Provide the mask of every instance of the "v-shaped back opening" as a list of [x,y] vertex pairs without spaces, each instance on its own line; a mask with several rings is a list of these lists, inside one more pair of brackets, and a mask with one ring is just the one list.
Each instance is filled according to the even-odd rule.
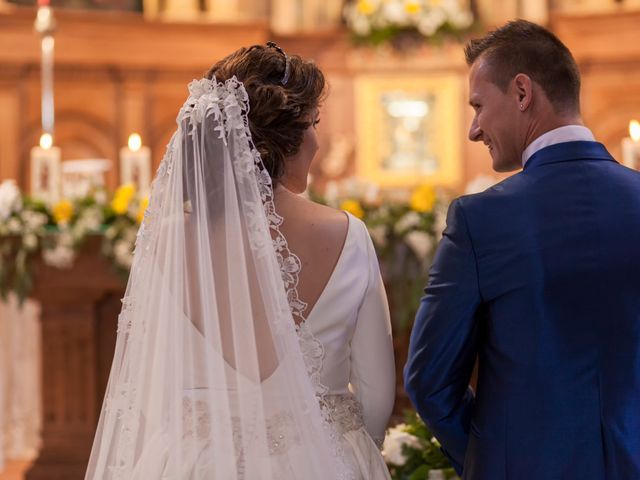
[[[347,212],[340,212],[346,217],[347,223],[339,249],[331,258],[327,258],[325,264],[332,266],[326,272],[323,279],[314,279],[317,285],[321,285],[321,288],[315,288],[315,295],[310,299],[307,291],[305,294],[305,283],[310,281],[318,270],[308,263],[309,259],[300,256],[296,251],[295,245],[290,245],[292,252],[298,255],[302,264],[302,268],[299,274],[299,280],[297,292],[301,301],[305,302],[307,306],[303,313],[304,319],[296,319],[296,324],[300,324],[308,319],[324,295],[336,273],[343,257],[347,246],[352,225],[352,221]],[[321,261],[316,258],[315,262]]]

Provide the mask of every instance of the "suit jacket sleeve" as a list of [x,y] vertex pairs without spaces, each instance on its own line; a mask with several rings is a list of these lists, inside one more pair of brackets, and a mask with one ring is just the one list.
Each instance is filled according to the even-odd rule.
[[477,355],[476,312],[481,302],[476,259],[460,199],[451,204],[447,217],[447,225],[437,251],[429,276],[429,282],[419,308],[411,335],[408,361],[405,367],[405,388],[420,415],[441,443],[444,453],[451,461],[457,472],[461,475],[467,444],[470,419],[474,400],[473,393],[468,386]]

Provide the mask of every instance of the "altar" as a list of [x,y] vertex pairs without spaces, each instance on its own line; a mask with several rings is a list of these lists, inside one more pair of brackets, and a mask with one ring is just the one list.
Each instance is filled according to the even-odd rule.
[[115,347],[117,319],[126,282],[100,252],[102,239],[96,235],[82,248],[71,269],[64,272],[40,262],[35,266],[35,281],[32,296],[41,304],[42,380],[42,447],[37,459],[24,478],[38,480],[60,479],[71,480],[83,478],[100,412]]

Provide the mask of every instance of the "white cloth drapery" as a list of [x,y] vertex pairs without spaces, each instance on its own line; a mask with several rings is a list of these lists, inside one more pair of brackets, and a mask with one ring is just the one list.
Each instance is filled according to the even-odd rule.
[[27,300],[21,307],[16,296],[11,294],[6,302],[0,301],[0,472],[8,460],[28,460],[34,458],[40,445],[40,431],[42,419],[41,409],[40,362],[40,308],[36,301]]

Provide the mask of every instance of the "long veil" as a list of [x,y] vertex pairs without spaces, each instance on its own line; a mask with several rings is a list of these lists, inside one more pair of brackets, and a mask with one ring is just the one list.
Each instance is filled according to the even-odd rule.
[[251,140],[248,124],[249,99],[242,84],[235,77],[221,84],[204,78],[189,84],[190,95],[177,117],[178,126],[154,181],[150,203],[138,234],[135,257],[119,321],[117,343],[108,386],[86,476],[90,480],[293,479],[334,479],[351,478],[340,448],[340,441],[316,395],[321,389],[313,363],[318,346],[297,331],[290,306],[297,303],[296,287],[300,261],[290,251],[278,227],[282,221],[274,209],[272,183]]

